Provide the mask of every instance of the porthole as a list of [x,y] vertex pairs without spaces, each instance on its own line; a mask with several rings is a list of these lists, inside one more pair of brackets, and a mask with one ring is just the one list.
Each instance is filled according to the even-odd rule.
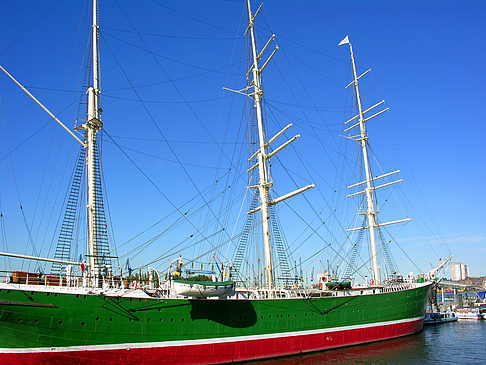
[[10,294],[10,290],[7,290],[7,294]]
[[173,320],[175,319],[171,318],[171,322],[175,321]]
[[18,319],[18,322],[21,323],[22,321],[22,319]]
[[39,320],[37,319],[34,321],[37,325],[39,322]]
[[109,320],[111,323],[113,320],[113,318],[110,317]]
[[181,318],[181,322],[184,322],[184,318]]
[[160,317],[159,322],[162,322],[164,320],[161,318]]
[[84,326],[85,324],[85,322],[83,322],[82,321],[81,326]]
[[150,318],[147,318],[147,322],[150,322]]
[[50,296],[50,293],[46,293],[46,296]]
[[100,318],[98,317],[96,317],[96,321],[99,321]]
[[60,325],[64,322],[62,321],[63,320],[59,321],[59,325]]

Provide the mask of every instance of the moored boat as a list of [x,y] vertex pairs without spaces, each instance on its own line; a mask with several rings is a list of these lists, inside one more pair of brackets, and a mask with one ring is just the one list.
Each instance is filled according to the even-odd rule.
[[456,312],[450,311],[447,311],[443,312],[427,312],[425,315],[424,323],[425,325],[432,324],[438,324],[443,323],[454,322],[458,320],[458,318],[455,313]]
[[[80,127],[83,133],[81,166],[86,161],[88,189],[88,262],[69,261],[66,257],[51,259],[9,254],[15,257],[39,260],[63,265],[56,275],[4,271],[5,281],[0,284],[0,363],[97,363],[102,359],[105,363],[188,364],[223,363],[283,356],[384,340],[416,333],[423,328],[426,303],[431,283],[420,280],[383,280],[379,271],[377,241],[375,237],[379,227],[402,221],[379,223],[375,206],[374,181],[386,176],[372,177],[368,164],[366,122],[365,114],[376,106],[363,110],[359,93],[357,73],[351,46],[347,37],[341,44],[349,44],[354,75],[353,80],[359,109],[355,124],[347,130],[359,127],[357,141],[362,149],[366,180],[352,186],[366,186],[365,191],[350,195],[364,194],[367,202],[365,217],[367,224],[353,230],[369,232],[373,281],[358,286],[349,278],[338,279],[319,289],[290,288],[277,284],[273,269],[270,219],[271,207],[314,186],[309,185],[278,198],[271,199],[270,158],[292,142],[295,138],[272,150],[270,146],[288,127],[269,139],[265,136],[261,103],[263,93],[260,81],[262,73],[277,48],[262,65],[261,58],[271,41],[267,43],[261,52],[257,52],[254,22],[260,8],[253,14],[248,0],[248,33],[251,43],[251,65],[247,75],[252,75],[247,89],[236,91],[252,98],[258,132],[258,147],[250,153],[252,165],[248,171],[258,171],[257,183],[250,186],[259,202],[248,214],[260,214],[265,255],[264,285],[255,286],[240,279],[202,281],[168,276],[165,281],[151,269],[147,278],[130,279],[115,275],[107,260],[110,252],[104,251],[103,231],[107,228],[99,214],[102,206],[96,182],[100,167],[96,135],[102,129],[97,55],[98,25],[97,1],[93,0],[92,84],[88,89],[88,106],[86,122]],[[72,273],[73,266],[77,269],[78,275]]]
[[456,308],[454,312],[455,312],[456,317],[459,319],[468,319],[479,320],[486,319],[486,308],[474,307],[464,307],[462,308]]

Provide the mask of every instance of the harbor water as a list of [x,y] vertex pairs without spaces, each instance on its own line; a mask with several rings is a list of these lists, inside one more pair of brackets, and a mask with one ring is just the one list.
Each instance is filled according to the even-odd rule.
[[244,364],[281,365],[305,365],[328,364],[464,364],[486,364],[486,320],[460,320],[456,322],[434,325],[427,325],[422,332],[398,339],[363,345],[303,355],[264,361],[249,362]]

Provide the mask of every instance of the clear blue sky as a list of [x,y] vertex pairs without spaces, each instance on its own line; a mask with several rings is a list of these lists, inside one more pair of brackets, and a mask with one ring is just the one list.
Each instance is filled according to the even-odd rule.
[[[400,169],[404,182],[395,193],[401,197],[392,205],[395,194],[387,190],[382,198],[383,221],[412,217],[412,222],[390,231],[400,244],[396,258],[403,273],[417,270],[402,253],[402,248],[425,271],[452,252],[455,260],[469,265],[471,275],[485,275],[486,241],[486,193],[481,189],[486,178],[485,118],[482,111],[486,103],[484,62],[486,55],[484,19],[486,4],[482,1],[305,1],[267,0],[257,20],[260,49],[273,32],[280,49],[265,72],[264,83],[269,136],[290,122],[294,124],[287,137],[300,133],[302,137],[280,156],[296,183],[284,183],[287,173],[277,161],[272,166],[278,195],[313,181],[319,188],[306,194],[322,218],[329,219],[329,230],[318,231],[330,242],[344,233],[337,228],[355,225],[345,186],[356,181],[357,175],[339,171],[351,165],[341,155],[352,150],[352,143],[339,138],[345,120],[350,117],[351,93],[343,88],[351,79],[348,48],[336,46],[348,34],[357,58],[359,73],[371,68],[373,72],[361,80],[366,106],[384,99],[391,112],[370,122],[369,129],[373,151],[384,172]],[[201,199],[199,193],[218,179],[213,195],[225,189],[221,184],[234,186],[226,199],[235,205],[225,213],[219,200],[207,215],[195,215],[185,227],[170,232],[133,260],[140,266],[194,232],[209,235],[223,226],[231,232],[245,191],[242,176],[226,178],[225,170],[231,165],[245,175],[244,148],[244,122],[240,130],[244,98],[224,91],[222,87],[243,88],[246,70],[243,34],[245,20],[244,1],[106,1],[100,1],[103,119],[107,133],[117,141],[153,182],[149,182],[115,145],[105,138],[104,157],[105,177],[115,238],[120,245],[192,198],[199,196],[193,206],[203,205],[211,195]],[[0,195],[8,247],[12,252],[33,253],[25,228],[27,224],[40,255],[52,254],[53,232],[73,161],[72,139],[4,75],[0,75],[0,166],[1,172]],[[13,74],[69,126],[74,126],[86,41],[88,0],[52,1],[3,0],[0,16],[0,64]],[[305,240],[304,226],[282,206],[282,223],[288,231],[288,242]],[[144,242],[169,226],[178,217],[177,213],[138,242]],[[314,248],[308,241],[296,257],[308,258]],[[136,239],[121,248],[120,256],[137,246]],[[295,198],[296,209],[306,210],[304,198]],[[191,249],[195,257],[205,249]],[[21,202],[26,220],[18,208]]]

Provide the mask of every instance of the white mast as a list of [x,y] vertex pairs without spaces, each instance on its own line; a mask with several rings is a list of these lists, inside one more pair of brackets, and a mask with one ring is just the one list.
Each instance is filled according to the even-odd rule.
[[89,263],[92,279],[93,277],[93,285],[97,286],[98,275],[97,240],[97,230],[96,213],[97,209],[96,204],[95,173],[95,160],[96,156],[95,152],[96,136],[98,132],[102,127],[102,123],[99,117],[99,111],[98,102],[100,90],[99,90],[98,67],[98,36],[97,13],[97,0],[93,0],[93,14],[92,37],[92,61],[93,85],[87,89],[88,100],[87,121],[83,126],[86,131],[86,152],[87,174],[87,207],[88,229],[88,241]]
[[253,64],[252,74],[253,72],[254,100],[257,116],[259,140],[258,166],[260,179],[258,187],[261,204],[262,225],[265,256],[265,271],[267,286],[269,289],[273,287],[273,270],[268,211],[268,191],[271,184],[268,179],[269,173],[269,167],[266,160],[265,141],[261,105],[261,97],[263,93],[260,87],[260,71],[258,67],[258,58],[255,39],[253,17],[251,11],[250,0],[247,0],[248,10],[250,35],[252,44]]
[[[260,68],[259,62],[263,54],[275,36],[273,34],[260,53],[257,53],[254,28],[254,21],[260,10],[263,4],[258,9],[253,16],[251,10],[250,0],[247,1],[249,24],[245,34],[250,30],[250,35],[252,47],[252,56],[253,62],[247,74],[248,76],[252,72],[253,78],[251,85],[243,90],[238,91],[232,90],[238,93],[246,92],[243,94],[253,97],[257,115],[257,119],[259,140],[259,148],[255,154],[249,158],[250,161],[257,156],[258,162],[247,171],[249,172],[258,166],[259,176],[259,184],[250,188],[258,188],[261,205],[248,214],[261,210],[263,235],[265,258],[265,270],[266,284],[268,289],[274,288],[274,279],[272,259],[272,251],[270,235],[269,214],[268,209],[269,205],[276,204],[313,187],[313,184],[297,190],[280,197],[273,200],[269,201],[269,190],[273,184],[270,178],[268,159],[276,154],[296,140],[300,135],[295,136],[268,154],[267,151],[268,147],[292,125],[287,126],[267,142],[265,137],[264,130],[261,103],[263,92],[261,88],[260,78],[263,71],[278,49],[277,45],[273,51]],[[250,95],[245,93],[253,86],[253,91]]]
[[367,210],[366,214],[368,219],[370,242],[370,246],[372,258],[373,282],[378,284],[380,280],[377,259],[375,232],[375,216],[376,212],[374,206],[371,182],[371,173],[368,156],[367,143],[368,138],[366,133],[361,100],[359,91],[358,80],[354,57],[351,43],[349,43],[352,65],[353,69],[354,83],[359,112],[359,119],[360,135],[359,140],[361,144],[364,163],[364,167],[366,179],[366,186],[365,190],[367,205]]
[[388,110],[387,108],[365,119],[364,114],[385,102],[384,100],[363,111],[358,82],[360,78],[371,70],[368,70],[358,77],[357,74],[352,46],[349,39],[347,35],[338,45],[349,44],[353,73],[353,80],[347,87],[354,84],[358,109],[358,115],[347,121],[345,124],[357,119],[359,121],[344,131],[347,132],[355,127],[359,126],[359,135],[351,139],[360,142],[364,163],[365,181],[349,186],[348,188],[354,187],[359,185],[366,184],[365,190],[348,196],[352,196],[363,193],[366,195],[367,207],[366,214],[368,222],[368,226],[347,230],[350,231],[360,229],[368,229],[369,231],[372,266],[373,278],[373,284],[377,286],[380,282],[379,268],[377,258],[376,240],[375,233],[375,228],[386,225],[408,221],[411,219],[405,219],[386,223],[378,224],[376,218],[378,213],[375,209],[374,202],[374,190],[403,181],[399,180],[394,182],[381,185],[376,187],[371,185],[373,181],[399,172],[399,170],[378,177],[372,178],[367,149],[368,137],[366,133],[365,122],[375,117]]

